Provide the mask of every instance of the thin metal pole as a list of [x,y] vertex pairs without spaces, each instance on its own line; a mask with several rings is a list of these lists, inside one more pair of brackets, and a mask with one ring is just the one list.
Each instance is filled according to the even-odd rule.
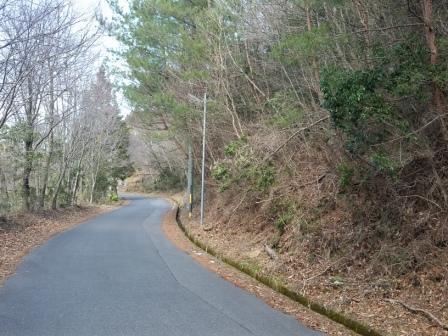
[[187,190],[188,200],[189,218],[193,217],[192,216],[192,211],[193,205],[192,207],[193,199],[193,163],[192,146],[192,142],[190,138],[188,146],[188,170],[187,174],[188,182]]
[[206,138],[206,124],[207,102],[207,95],[208,94],[204,93],[204,100],[203,105],[204,103],[203,118],[203,125],[202,158],[201,180],[201,197],[200,218],[200,223],[201,227],[203,227],[204,217],[204,204],[205,182],[205,160]]

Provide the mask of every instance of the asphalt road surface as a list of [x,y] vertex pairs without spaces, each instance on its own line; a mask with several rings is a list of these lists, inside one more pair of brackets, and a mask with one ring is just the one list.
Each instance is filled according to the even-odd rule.
[[163,235],[160,227],[163,216],[170,206],[166,201],[135,196],[127,206],[95,218],[55,237],[42,246],[34,250],[26,257],[16,272],[0,290],[0,335],[35,336],[141,336],[283,336],[298,335],[302,336],[321,335],[302,326],[293,318],[270,308],[262,301],[205,269],[183,252],[174,247]]

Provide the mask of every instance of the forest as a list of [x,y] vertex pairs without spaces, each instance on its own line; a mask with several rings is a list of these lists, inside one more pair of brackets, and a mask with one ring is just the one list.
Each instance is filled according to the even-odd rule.
[[95,202],[116,195],[116,187],[119,180],[131,169],[127,159],[128,129],[120,115],[112,85],[106,75],[104,67],[99,68],[95,61],[98,55],[95,45],[101,32],[94,28],[95,17],[77,13],[70,2],[55,0],[32,1],[20,0],[3,0],[0,4],[0,114],[0,215],[21,211],[31,211],[75,205],[80,201]]
[[[201,162],[203,97],[207,97],[206,158],[206,230],[197,231],[241,259],[248,241],[264,244],[280,255],[280,261],[265,267],[265,272],[280,274],[295,288],[328,301],[330,306],[352,312],[364,305],[378,306],[382,313],[365,319],[381,328],[388,328],[379,316],[397,316],[399,308],[381,299],[396,296],[405,301],[413,300],[446,318],[448,239],[447,213],[448,207],[448,4],[446,0],[299,0],[250,1],[242,0],[133,0],[126,5],[116,0],[108,0],[115,16],[103,24],[123,44],[114,56],[126,63],[127,68],[115,74],[122,78],[120,86],[132,107],[129,122],[134,131],[130,141],[147,156],[135,155],[137,174],[133,182],[144,191],[185,189],[188,152],[191,145],[194,161],[194,202],[197,216]],[[426,330],[427,320],[422,316],[421,326],[390,326],[393,333],[436,335],[440,326]],[[331,283],[331,295],[325,296],[328,288],[323,279]],[[334,299],[335,290],[342,300]]]
[[[448,316],[448,71],[448,0],[106,0],[111,13],[80,14],[69,0],[0,0],[0,225],[14,214],[32,214],[118,200],[119,188],[147,193],[181,194],[187,203],[186,186],[193,174],[193,217],[180,216],[190,231],[258,274],[263,274],[322,305],[351,316],[388,335],[446,335]],[[202,154],[205,158],[205,222],[198,226]],[[100,54],[99,39],[107,34],[119,42],[105,62]],[[125,118],[116,92],[122,92],[131,110]],[[1,226],[0,233],[15,235]],[[203,129],[204,111],[208,122]]]

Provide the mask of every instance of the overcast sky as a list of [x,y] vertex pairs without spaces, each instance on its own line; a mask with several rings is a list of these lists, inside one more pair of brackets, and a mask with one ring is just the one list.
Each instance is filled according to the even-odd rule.
[[[105,0],[72,0],[75,7],[79,12],[88,16],[94,15],[96,10],[100,10],[103,16],[110,17],[112,12]],[[98,66],[100,66],[108,55],[108,49],[118,47],[119,43],[112,37],[108,36],[104,36],[99,39],[98,45],[99,50],[100,48],[101,56],[98,62]],[[117,92],[117,99],[119,103],[122,115],[127,116],[130,112],[130,108],[121,94]],[[113,78],[110,79],[113,81]]]
[[[85,14],[87,16],[93,16],[99,10],[103,16],[107,17],[106,18],[111,16],[112,12],[105,0],[72,0],[74,6],[81,14]],[[118,46],[118,42],[113,38],[108,36],[104,36],[99,40],[98,46],[101,50],[103,54],[102,57],[105,57],[107,54],[107,49],[113,47],[111,48]]]

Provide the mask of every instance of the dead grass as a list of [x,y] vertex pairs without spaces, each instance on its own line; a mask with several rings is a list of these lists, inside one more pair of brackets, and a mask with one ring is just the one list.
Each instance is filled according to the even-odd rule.
[[[415,314],[398,305],[394,305],[386,300],[390,298],[402,301],[419,308],[429,311],[442,321],[448,321],[448,289],[447,264],[443,264],[448,255],[446,249],[438,251],[437,265],[432,265],[401,275],[384,271],[380,273],[377,268],[372,266],[373,259],[362,259],[362,254],[344,255],[344,244],[350,244],[352,248],[356,248],[356,241],[341,227],[348,224],[348,220],[344,212],[338,207],[319,217],[320,222],[305,225],[318,225],[319,232],[325,232],[320,235],[320,246],[316,246],[313,228],[307,226],[305,235],[300,225],[289,225],[278,244],[278,257],[274,261],[265,253],[263,246],[270,243],[277,230],[268,222],[260,209],[243,207],[228,220],[230,209],[221,198],[209,199],[209,215],[206,219],[206,223],[214,228],[209,231],[203,231],[197,224],[197,213],[195,220],[191,221],[185,216],[182,221],[200,240],[234,260],[253,263],[266,275],[273,275],[283,280],[289,288],[331,308],[353,317],[389,335],[448,335],[448,332],[435,325],[421,314]],[[397,255],[396,262],[403,262],[403,256]],[[325,254],[325,250],[341,252]],[[387,254],[387,246],[384,246],[383,254]],[[340,246],[327,246],[339,242]]]
[[[448,335],[448,331],[437,326],[422,314],[414,314],[401,305],[393,304],[388,299],[398,300],[427,311],[446,324],[448,319],[448,219],[445,213],[428,206],[425,200],[402,196],[377,175],[364,181],[372,190],[354,187],[344,192],[338,170],[344,154],[340,152],[340,144],[329,145],[310,136],[285,147],[273,159],[276,169],[276,183],[266,192],[260,192],[243,180],[238,180],[222,193],[212,187],[207,189],[206,222],[207,231],[197,225],[198,212],[194,213],[193,222],[184,217],[183,222],[194,235],[218,252],[222,252],[231,259],[256,265],[265,274],[280,278],[293,290],[329,307],[344,313],[390,335]],[[273,136],[262,135],[259,139],[252,139],[251,147],[259,149],[258,157],[264,157],[279,141]],[[294,216],[285,226],[284,232],[279,232],[276,222],[288,208],[285,204],[292,204]],[[265,253],[264,245],[275,246],[278,257],[274,260]]]
[[[346,336],[355,335],[355,333],[332,321],[308,309],[294,301],[266,286],[257,281],[251,277],[228,265],[201,250],[189,241],[175,222],[175,212],[171,212],[165,217],[162,228],[165,234],[174,245],[188,254],[203,266],[216,273],[223,278],[233,283],[237,286],[259,297],[270,306],[287,314],[294,316],[300,323],[313,329],[321,331],[331,335]],[[247,261],[249,266],[255,268],[259,267],[255,263],[251,264]]]

